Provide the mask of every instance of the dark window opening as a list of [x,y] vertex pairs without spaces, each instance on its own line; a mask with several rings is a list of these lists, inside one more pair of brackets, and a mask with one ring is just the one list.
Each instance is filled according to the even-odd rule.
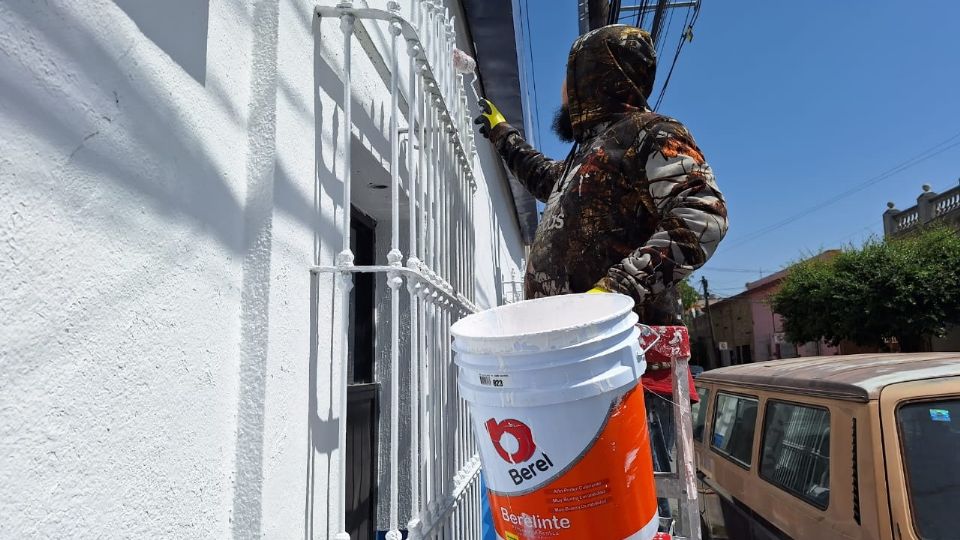
[[[370,383],[374,382],[375,356],[375,295],[376,289],[375,274],[367,272],[354,273],[354,285],[351,291],[350,306],[350,350],[348,380],[351,384]],[[351,249],[354,254],[354,265],[359,266],[375,265],[375,236],[376,221],[354,208],[351,221]]]
[[943,539],[956,538],[960,525],[960,513],[956,509],[960,494],[960,405],[960,399],[953,399],[906,404],[896,411],[913,519],[920,537],[927,539]]
[[696,388],[700,400],[696,403],[692,404],[692,417],[694,418],[693,433],[694,439],[702,442],[707,413],[709,396],[710,392],[705,388]]
[[[375,383],[375,293],[376,289],[375,274],[359,272],[354,274],[354,285],[350,294],[348,386],[347,393],[346,492],[346,528],[352,540],[376,540],[377,481],[380,384]],[[355,208],[351,217],[351,249],[354,254],[354,264],[358,266],[374,265],[376,252],[375,233],[376,222]]]
[[350,535],[351,540],[376,540],[377,481],[379,400],[380,390],[378,384],[360,384],[348,386],[348,417],[346,450],[346,530]]

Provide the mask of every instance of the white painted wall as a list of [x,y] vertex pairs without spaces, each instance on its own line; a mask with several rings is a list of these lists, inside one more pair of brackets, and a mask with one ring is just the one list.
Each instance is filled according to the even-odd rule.
[[[309,266],[331,263],[337,251],[342,141],[339,135],[341,35],[336,21],[317,21],[310,2],[298,0],[88,0],[3,0],[0,9],[0,313],[0,537],[327,537],[336,483],[337,393],[330,387],[340,368],[331,362],[332,330],[331,278],[310,278]],[[498,284],[523,255],[500,164],[487,145],[480,144],[479,161],[484,176],[477,194],[477,298],[483,306],[498,303]],[[387,91],[362,52],[355,48],[355,146],[376,147],[387,126],[375,112],[389,105]]]

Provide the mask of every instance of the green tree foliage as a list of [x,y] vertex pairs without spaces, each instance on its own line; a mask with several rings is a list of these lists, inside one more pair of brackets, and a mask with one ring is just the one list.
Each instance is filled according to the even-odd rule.
[[689,282],[689,278],[687,278],[677,284],[677,289],[681,299],[683,310],[686,311],[702,298],[700,294]]
[[784,329],[789,340],[799,343],[824,339],[834,344],[847,339],[861,345],[880,345],[884,338],[896,337],[903,351],[918,351],[926,337],[943,335],[947,324],[960,323],[960,237],[955,230],[939,228],[929,230],[898,240],[869,242],[860,249],[847,250],[830,260],[813,260],[801,263],[792,268],[781,289],[773,298],[773,309],[784,317]]

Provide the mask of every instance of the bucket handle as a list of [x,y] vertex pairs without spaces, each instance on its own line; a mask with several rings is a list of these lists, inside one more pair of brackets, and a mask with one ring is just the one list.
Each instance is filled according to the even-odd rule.
[[662,337],[662,335],[651,327],[642,323],[638,323],[637,326],[643,327],[645,329],[656,336],[656,337],[646,348],[641,350],[641,355],[645,355],[650,350],[659,342]]

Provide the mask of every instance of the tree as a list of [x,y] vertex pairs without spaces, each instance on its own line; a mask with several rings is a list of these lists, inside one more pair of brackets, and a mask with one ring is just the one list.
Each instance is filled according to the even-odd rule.
[[697,291],[689,282],[689,277],[677,283],[677,289],[679,293],[684,312],[691,308],[695,303],[701,299],[701,295]]
[[701,295],[697,291],[689,282],[690,278],[689,277],[677,283],[677,289],[681,302],[683,312],[681,317],[684,325],[690,327],[693,323],[693,315],[688,310],[697,303],[701,299]]
[[960,237],[954,229],[930,229],[902,239],[869,242],[859,249],[846,250],[830,260],[811,260],[794,266],[773,300],[773,309],[784,317],[784,329],[789,340],[799,343],[824,339],[835,345],[846,339],[861,345],[881,345],[884,338],[896,337],[902,351],[916,351],[921,349],[927,337],[943,335],[948,324],[960,323]]

